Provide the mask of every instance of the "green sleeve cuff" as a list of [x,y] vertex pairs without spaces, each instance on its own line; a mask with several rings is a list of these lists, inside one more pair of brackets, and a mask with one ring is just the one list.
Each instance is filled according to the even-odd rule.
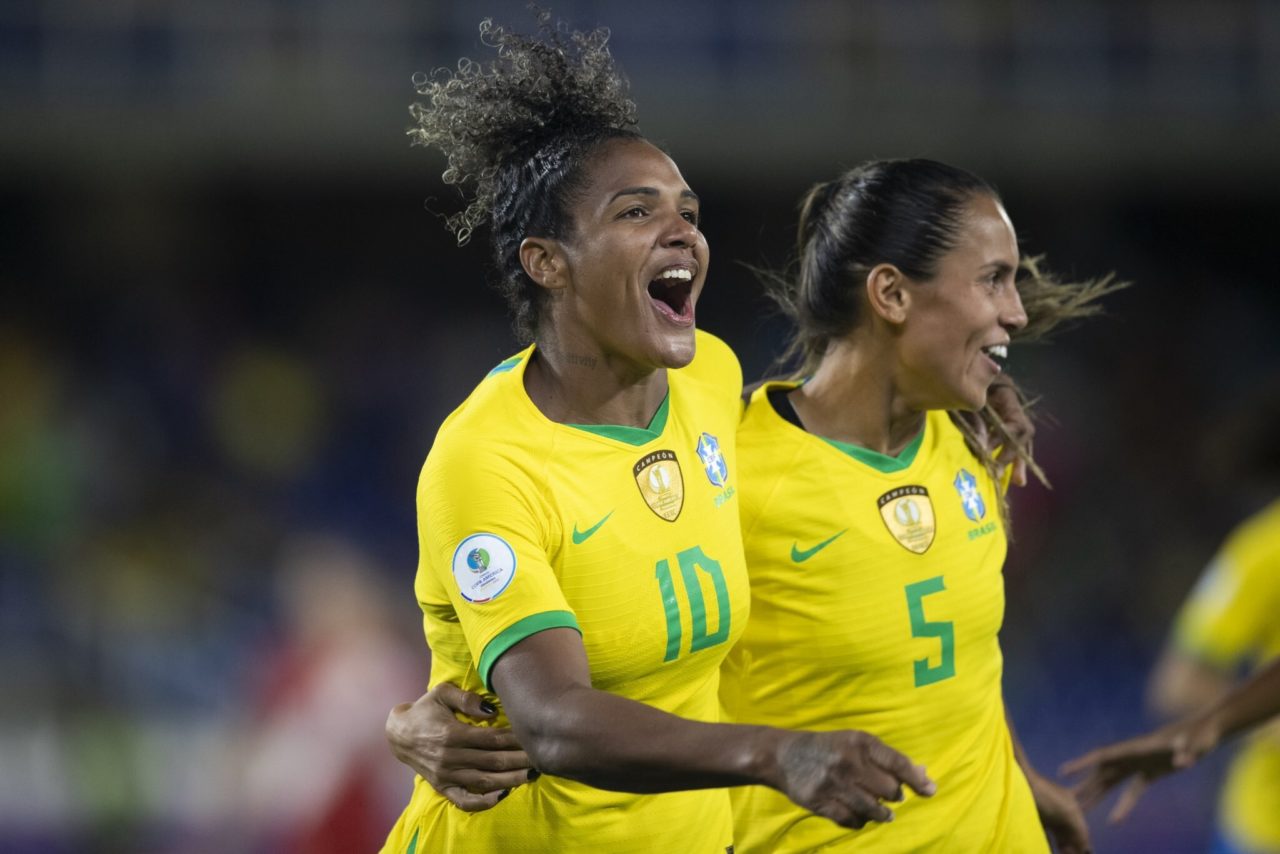
[[486,689],[491,691],[490,674],[492,668],[502,654],[527,637],[545,630],[555,628],[570,628],[582,634],[574,614],[569,611],[548,611],[523,618],[504,630],[487,644],[481,655],[478,667],[478,674]]

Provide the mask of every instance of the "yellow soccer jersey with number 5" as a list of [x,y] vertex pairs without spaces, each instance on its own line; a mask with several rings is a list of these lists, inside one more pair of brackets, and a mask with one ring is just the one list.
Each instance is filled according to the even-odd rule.
[[751,577],[752,613],[747,630],[724,664],[721,689],[727,720],[820,730],[849,728],[868,731],[927,768],[938,789],[930,800],[908,794],[892,821],[851,832],[795,806],[779,793],[761,786],[732,789],[739,852],[865,851],[1048,852],[1028,784],[1014,759],[1001,690],[1002,657],[997,637],[1003,619],[1006,540],[999,513],[997,489],[945,413],[929,412],[923,433],[896,459],[814,436],[782,416],[769,398],[795,387],[795,383],[767,383],[753,393],[738,433],[744,543]]
[[[687,368],[668,371],[669,394],[648,428],[566,426],[546,419],[528,397],[522,381],[533,347],[499,365],[443,424],[424,467],[418,489],[420,562],[415,586],[432,660],[431,684],[447,681],[484,695],[501,707],[489,684],[491,667],[503,652],[534,632],[565,626],[581,632],[594,686],[691,719],[717,721],[719,665],[747,623],[749,596],[739,524],[735,435],[740,408],[741,371],[734,355],[719,339],[698,332],[696,358]],[[466,813],[451,806],[419,777],[411,800],[383,849],[390,854],[437,852],[699,852],[725,854],[733,842],[729,799],[724,789],[643,795],[609,792],[545,774],[483,813]]]
[[[1240,525],[1225,542],[1180,613],[1175,629],[1175,643],[1188,654],[1231,675],[1243,666],[1257,667],[1280,655],[1280,551],[1280,501],[1276,501]],[[1252,734],[1230,766],[1219,803],[1219,821],[1223,836],[1246,851],[1280,852],[1280,722],[1273,722]]]

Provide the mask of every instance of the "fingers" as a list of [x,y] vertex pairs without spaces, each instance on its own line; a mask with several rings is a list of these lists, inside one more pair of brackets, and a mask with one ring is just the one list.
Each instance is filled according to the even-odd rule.
[[488,720],[496,717],[497,709],[482,696],[462,689],[450,683],[443,682],[438,684],[418,701],[422,702],[431,699],[456,713],[462,713],[477,719]]
[[1060,776],[1071,776],[1097,765],[1100,761],[1103,749],[1095,749],[1085,754],[1062,763],[1059,767],[1058,772]]
[[1019,458],[1014,463],[1011,478],[1012,485],[1019,487],[1024,487],[1028,484],[1026,460]]
[[1088,810],[1096,806],[1107,794],[1113,787],[1125,778],[1119,777],[1110,780],[1100,773],[1095,773],[1086,778],[1071,790],[1083,809]]
[[1194,764],[1197,757],[1195,752],[1191,745],[1189,735],[1184,732],[1179,732],[1170,740],[1171,764],[1174,769],[1184,769]]
[[871,760],[876,766],[887,772],[896,780],[905,784],[918,794],[926,797],[931,796],[936,792],[936,785],[928,776],[924,767],[913,763],[907,757],[876,739],[871,745],[868,752]]
[[[523,769],[501,772],[482,772],[472,768],[458,768],[449,773],[448,787],[458,787],[474,794],[489,794],[513,788],[526,783],[528,779],[528,769]],[[443,788],[439,790],[443,793]]]
[[[501,773],[514,772],[519,774],[519,779],[512,782],[504,783],[503,786],[526,782],[526,777],[532,766],[526,754],[520,750],[460,749],[455,749],[448,752],[447,763],[450,768],[490,773]],[[459,780],[459,774],[455,773],[452,777]]]
[[462,788],[450,786],[439,791],[453,805],[467,812],[478,812],[490,809],[509,794],[510,789],[504,789],[482,794],[475,794]]
[[475,726],[458,721],[452,721],[447,724],[448,730],[447,747],[463,750],[506,752],[514,752],[519,754],[520,760],[527,764],[527,760],[514,733],[507,727],[487,727]]
[[1122,793],[1120,797],[1108,816],[1108,822],[1114,824],[1123,821],[1132,811],[1140,799],[1148,784],[1144,778],[1139,777],[1132,780]]
[[891,822],[894,817],[893,811],[863,790],[855,788],[846,792],[841,799],[818,810],[818,814],[823,815],[844,827],[860,829],[870,822]]

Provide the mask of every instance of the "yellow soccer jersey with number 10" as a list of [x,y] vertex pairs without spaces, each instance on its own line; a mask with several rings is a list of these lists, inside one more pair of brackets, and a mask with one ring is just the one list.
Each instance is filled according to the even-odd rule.
[[795,383],[768,383],[753,393],[738,433],[744,540],[751,578],[752,614],[747,630],[721,672],[726,720],[822,730],[849,728],[868,731],[926,767],[938,790],[931,800],[908,794],[893,822],[851,831],[799,809],[771,788],[749,787],[732,789],[739,853],[832,851],[1048,852],[1027,781],[1015,762],[1001,691],[1002,657],[997,637],[1005,610],[1002,568],[1007,546],[995,486],[944,412],[929,413],[921,435],[897,459],[822,439],[785,420],[769,399],[795,387]]
[[[497,657],[525,637],[550,627],[569,627],[581,631],[595,687],[695,720],[718,721],[718,666],[747,623],[749,595],[739,526],[735,442],[742,374],[735,357],[720,340],[699,332],[695,359],[687,368],[668,371],[669,394],[648,428],[575,427],[546,420],[526,394],[522,380],[533,347],[499,365],[443,424],[422,472],[418,493],[420,561],[415,587],[432,659],[431,684],[449,680],[500,705],[488,681]],[[494,808],[474,815],[453,808],[419,777],[410,802],[383,849],[391,854],[510,852],[691,852],[725,854],[733,842],[729,799],[724,789],[645,795],[610,792],[547,775],[517,788]]]
[[[1280,550],[1280,501],[1275,502],[1240,525],[1228,538],[1182,610],[1175,628],[1175,641],[1186,653],[1229,674],[1244,665],[1258,666],[1280,655]],[[1273,722],[1253,733],[1231,764],[1219,804],[1219,820],[1224,837],[1248,851],[1280,852],[1280,722]]]

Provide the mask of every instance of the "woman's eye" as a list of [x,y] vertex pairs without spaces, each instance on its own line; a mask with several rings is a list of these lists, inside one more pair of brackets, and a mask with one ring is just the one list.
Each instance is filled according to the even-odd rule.
[[699,212],[690,210],[682,212],[682,217],[695,226],[699,225],[700,219]]
[[647,215],[647,210],[637,205],[636,207],[630,208],[623,212],[622,216],[625,217],[635,218]]

